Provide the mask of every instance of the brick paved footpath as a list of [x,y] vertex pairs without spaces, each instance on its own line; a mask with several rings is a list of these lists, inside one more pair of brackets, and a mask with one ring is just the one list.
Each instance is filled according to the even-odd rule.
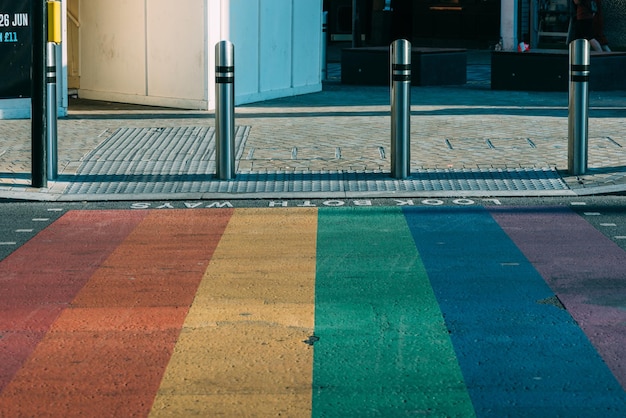
[[[589,173],[579,178],[567,176],[567,93],[491,91],[488,84],[470,82],[464,86],[412,87],[411,170],[436,168],[451,169],[478,169],[557,168],[569,187],[578,191],[619,191],[626,187],[626,136],[622,119],[626,114],[626,98],[623,92],[590,92]],[[236,125],[251,127],[238,166],[239,173],[268,171],[295,172],[334,170],[389,172],[390,167],[390,112],[388,87],[345,86],[332,81],[319,93],[279,99],[236,107]],[[64,176],[75,175],[86,155],[121,128],[215,127],[213,112],[187,111],[75,100],[71,105],[68,118],[59,119],[59,173]],[[0,120],[0,191],[30,191],[30,120]]]

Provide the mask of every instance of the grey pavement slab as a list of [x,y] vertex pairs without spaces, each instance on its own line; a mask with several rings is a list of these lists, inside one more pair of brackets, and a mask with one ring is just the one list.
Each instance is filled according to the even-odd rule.
[[30,120],[0,120],[0,197],[43,200],[180,199],[192,198],[378,196],[523,196],[616,193],[626,191],[626,135],[624,129],[626,94],[621,91],[590,93],[588,171],[582,176],[568,176],[568,93],[491,91],[488,81],[489,66],[469,64],[468,83],[460,86],[430,87],[413,87],[411,105],[411,178],[402,180],[391,179],[389,87],[346,86],[332,80],[325,84],[322,92],[236,107],[237,141],[237,177],[229,182],[214,179],[214,113],[73,100],[68,117],[58,120],[59,177],[43,189],[30,188]]

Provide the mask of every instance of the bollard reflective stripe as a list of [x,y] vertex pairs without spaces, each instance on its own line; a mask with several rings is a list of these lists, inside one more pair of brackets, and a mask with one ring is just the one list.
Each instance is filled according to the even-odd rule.
[[215,111],[216,135],[216,151],[215,155],[216,163],[216,177],[221,180],[233,180],[236,174],[235,163],[235,152],[234,93],[235,74],[234,53],[234,45],[228,41],[221,41],[216,44],[215,49],[215,89],[216,107]]
[[215,72],[216,74],[216,83],[220,84],[227,83],[234,83],[234,66],[216,66]]
[[568,170],[571,175],[583,175],[587,170],[588,148],[588,85],[590,77],[590,51],[589,42],[585,39],[577,39],[572,42],[569,49],[570,61],[570,76],[568,116]]
[[590,73],[590,65],[584,64],[583,65],[577,64],[572,64],[570,68],[570,81],[575,82],[588,82]]
[[407,82],[411,82],[411,64],[392,64],[392,81]]
[[572,64],[571,66],[571,70],[574,72],[587,72],[587,76],[590,69],[590,65],[588,64]]
[[391,119],[391,177],[398,179],[403,179],[410,176],[410,118],[411,52],[411,43],[403,39],[392,42],[390,49]]
[[57,75],[56,66],[47,66],[46,69],[46,83],[56,83],[57,81]]

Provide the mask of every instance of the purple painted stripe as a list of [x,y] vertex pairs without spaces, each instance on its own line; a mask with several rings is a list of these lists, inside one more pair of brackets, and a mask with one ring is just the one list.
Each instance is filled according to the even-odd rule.
[[624,389],[626,388],[626,296],[626,253],[582,218],[567,208],[495,208],[490,211],[494,218],[533,264],[586,334]]

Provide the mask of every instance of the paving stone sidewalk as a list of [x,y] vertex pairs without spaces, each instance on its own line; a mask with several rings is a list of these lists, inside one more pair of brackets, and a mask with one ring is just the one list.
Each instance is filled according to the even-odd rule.
[[[466,86],[412,87],[411,116],[411,179],[395,180],[390,177],[390,112],[388,87],[349,86],[331,80],[320,93],[279,99],[236,107],[236,123],[238,127],[237,177],[234,181],[222,182],[214,179],[214,113],[73,100],[68,117],[59,120],[59,178],[44,189],[30,188],[30,120],[0,120],[0,196],[42,200],[187,198],[283,196],[402,195],[519,195],[615,193],[626,190],[626,135],[624,131],[626,92],[590,92],[588,171],[584,176],[569,176],[567,172],[568,124],[567,93],[492,91],[484,75],[469,77]],[[127,144],[122,148],[114,141],[121,135],[127,135]],[[468,71],[488,72],[484,65],[468,66]]]

